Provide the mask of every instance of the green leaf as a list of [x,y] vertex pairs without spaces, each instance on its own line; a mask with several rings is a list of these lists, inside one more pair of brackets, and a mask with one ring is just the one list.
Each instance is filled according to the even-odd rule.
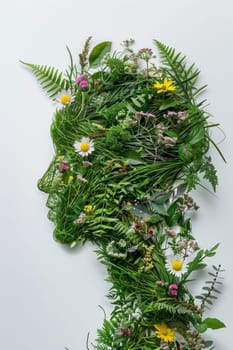
[[189,162],[193,159],[193,152],[192,147],[189,143],[187,144],[181,144],[179,147],[178,152],[180,157],[183,161],[188,163]]
[[72,248],[76,247],[76,246],[78,242],[76,241],[78,240],[74,241],[70,244],[70,248]]
[[177,203],[173,203],[168,209],[167,213],[168,215],[166,219],[166,222],[169,227],[171,227],[175,225],[178,221],[180,216],[178,208]]
[[181,104],[181,101],[175,100],[170,100],[165,102],[160,106],[159,110],[161,110],[161,111],[177,106],[178,104],[180,108]]
[[170,198],[171,197],[171,193],[165,193],[167,194],[163,194],[157,197],[156,196],[155,202],[158,204],[163,204],[167,202]]
[[216,318],[205,318],[207,319],[203,320],[203,323],[206,324],[207,327],[213,329],[218,329],[226,327],[224,323],[218,319]]
[[133,150],[130,150],[122,153],[122,157],[126,158],[129,162],[131,164],[135,165],[139,164],[143,164],[144,163],[142,159],[140,157],[139,153]]
[[89,56],[89,64],[91,68],[96,67],[101,64],[101,60],[102,60],[106,53],[110,52],[112,44],[110,41],[106,41],[100,43],[93,48]]
[[203,269],[208,265],[204,263],[201,263],[199,264],[195,267],[195,270],[199,270]]
[[166,207],[162,204],[158,204],[154,202],[150,204],[152,205],[151,206],[152,210],[161,215],[167,216],[168,215],[167,212]]
[[218,243],[214,245],[210,250],[212,251],[216,251],[220,244],[221,243]]
[[188,138],[189,142],[189,144],[193,145],[199,142],[204,138],[205,134],[204,130],[203,128],[199,126],[197,129],[197,127],[191,130]]
[[[213,345],[213,341],[209,340],[208,340],[206,341],[205,342],[205,348],[208,348]],[[212,348],[211,347],[211,349],[212,349]]]
[[199,331],[197,332],[203,333],[208,329],[207,325],[204,323],[202,323],[198,325],[197,324],[196,329]]

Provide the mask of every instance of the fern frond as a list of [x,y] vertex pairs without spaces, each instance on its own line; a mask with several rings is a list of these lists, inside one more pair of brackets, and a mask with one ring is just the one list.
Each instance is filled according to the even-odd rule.
[[198,78],[200,72],[198,68],[197,69],[193,63],[188,68],[186,62],[186,56],[184,56],[180,53],[181,52],[177,53],[174,48],[167,46],[159,41],[155,40],[155,43],[159,51],[162,64],[164,65],[165,69],[167,69],[172,80],[174,80],[177,85],[181,88],[184,94],[185,99],[190,103],[195,103],[194,99],[197,95],[203,91],[206,86],[200,88],[196,88],[195,85]]
[[192,316],[192,311],[184,306],[178,303],[177,304],[173,303],[165,302],[158,302],[160,301],[152,303],[144,310],[151,312],[151,311],[156,312],[165,312],[163,311],[167,312],[172,315],[185,315]]
[[126,236],[129,230],[129,226],[121,221],[119,221],[115,226],[114,228],[116,233],[117,233],[119,237],[122,236]]
[[48,94],[50,98],[54,97],[57,93],[63,89],[68,90],[70,86],[69,81],[63,78],[63,73],[53,67],[50,67],[46,65],[37,65],[21,61],[20,60],[21,63],[30,68],[41,85],[41,86]]

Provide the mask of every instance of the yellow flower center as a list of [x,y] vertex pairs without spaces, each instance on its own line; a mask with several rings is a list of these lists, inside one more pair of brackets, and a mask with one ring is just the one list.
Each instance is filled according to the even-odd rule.
[[80,145],[80,150],[83,152],[88,152],[90,148],[90,144],[87,142],[82,142]]
[[171,265],[172,269],[176,271],[180,271],[182,269],[183,265],[182,261],[178,260],[173,260],[171,263]]
[[71,99],[72,98],[68,95],[62,95],[60,98],[60,103],[64,105],[66,105],[70,103]]
[[161,89],[164,93],[165,92],[168,90],[168,86],[164,84],[162,84]]
[[147,223],[149,223],[151,220],[151,218],[149,217],[145,217],[144,221]]

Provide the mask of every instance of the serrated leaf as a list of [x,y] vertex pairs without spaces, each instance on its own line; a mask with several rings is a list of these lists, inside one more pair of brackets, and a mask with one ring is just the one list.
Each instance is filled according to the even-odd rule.
[[98,44],[93,48],[89,56],[89,64],[91,68],[96,67],[101,64],[101,61],[106,54],[111,51],[111,48],[112,44],[110,41],[106,41]]
[[218,329],[226,327],[224,323],[218,319],[216,318],[207,318],[202,322],[206,324],[208,328],[214,329]]

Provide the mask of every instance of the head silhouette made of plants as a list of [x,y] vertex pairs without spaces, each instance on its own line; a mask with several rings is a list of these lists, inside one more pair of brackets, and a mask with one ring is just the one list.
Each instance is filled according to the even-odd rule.
[[[114,306],[110,319],[104,319],[103,328],[98,330],[98,337],[93,347],[98,350],[140,350],[163,349],[196,350],[204,348],[213,348],[212,342],[204,339],[203,333],[209,328],[215,329],[224,327],[224,323],[215,318],[205,317],[205,310],[219,294],[221,266],[215,266],[209,271],[205,260],[215,255],[218,244],[202,250],[193,236],[189,212],[199,208],[189,193],[199,185],[204,177],[216,191],[217,176],[208,151],[211,143],[222,154],[210,136],[209,129],[215,125],[211,117],[205,110],[200,96],[205,87],[198,86],[199,71],[194,64],[187,65],[185,56],[160,42],[154,40],[159,56],[160,64],[151,48],[143,48],[136,52],[133,48],[133,40],[125,40],[121,51],[112,53],[110,41],[102,42],[90,49],[92,38],[88,38],[76,62],[69,49],[69,66],[65,74],[52,67],[21,62],[31,69],[42,86],[57,105],[51,127],[51,132],[55,154],[48,169],[39,182],[39,189],[48,193],[47,206],[49,210],[48,217],[55,223],[54,236],[55,240],[72,248],[86,241],[96,243],[99,260],[106,265],[111,286],[109,296]],[[205,268],[207,280],[197,297],[191,294],[188,283],[193,272]]]

